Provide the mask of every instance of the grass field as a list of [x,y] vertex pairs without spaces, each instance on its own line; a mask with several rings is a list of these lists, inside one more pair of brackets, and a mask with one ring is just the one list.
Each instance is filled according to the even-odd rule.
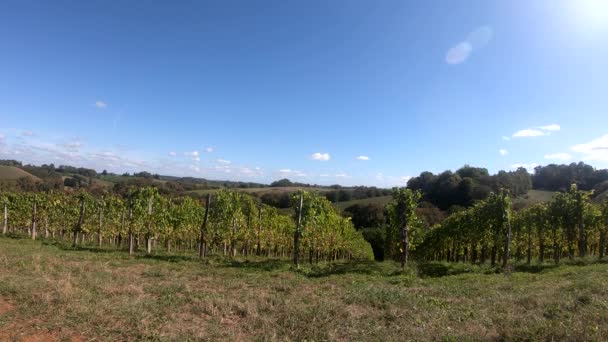
[[513,199],[514,207],[521,209],[526,208],[538,203],[546,203],[550,201],[556,193],[552,191],[538,190],[529,190],[525,196],[521,196]]
[[344,209],[356,204],[362,205],[375,204],[382,206],[386,205],[392,198],[392,196],[380,196],[378,197],[373,197],[362,199],[348,201],[342,202],[334,203],[334,206],[340,210],[344,210]]
[[326,264],[316,267],[305,266],[299,271],[292,270],[287,262],[279,260],[234,261],[217,259],[202,263],[189,255],[176,256],[128,257],[124,252],[93,248],[75,250],[58,243],[0,237],[0,341],[125,340],[391,340],[608,340],[608,264],[591,263],[578,265],[516,267],[518,271],[510,274],[494,274],[492,269],[482,266],[434,264],[412,266],[403,272],[393,263]]
[[527,199],[530,201],[535,202],[544,202],[542,203],[548,202],[555,196],[556,192],[552,191],[536,190],[529,190],[527,195]]
[[39,180],[39,178],[17,167],[0,165],[0,179],[9,180],[16,180],[23,177],[30,177],[35,180]]

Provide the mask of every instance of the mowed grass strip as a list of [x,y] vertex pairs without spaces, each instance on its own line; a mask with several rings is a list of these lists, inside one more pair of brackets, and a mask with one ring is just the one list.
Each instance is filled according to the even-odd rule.
[[412,266],[403,272],[392,262],[377,263],[323,264],[294,271],[285,260],[233,260],[213,258],[202,264],[194,255],[167,256],[160,254],[150,258],[139,256],[131,258],[121,251],[91,248],[74,250],[63,244],[0,237],[0,340],[104,340],[345,340],[608,340],[608,265],[600,263],[560,266],[516,267],[519,271],[509,274],[497,274],[488,266],[451,265],[441,264]]

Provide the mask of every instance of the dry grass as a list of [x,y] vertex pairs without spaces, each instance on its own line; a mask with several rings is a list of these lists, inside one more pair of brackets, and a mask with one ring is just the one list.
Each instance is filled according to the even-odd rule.
[[17,167],[11,166],[0,165],[0,179],[9,180],[16,180],[23,177],[29,177],[37,181],[41,180],[37,177]]
[[490,269],[481,267],[467,269],[470,273],[436,277],[431,272],[420,278],[413,268],[402,272],[393,263],[372,263],[325,265],[293,271],[286,262],[278,260],[231,261],[214,258],[205,264],[186,256],[175,258],[159,255],[155,258],[129,257],[122,252],[107,250],[71,250],[64,245],[0,238],[0,340],[46,341],[113,340],[412,340],[608,340],[608,264],[529,268],[508,275],[482,274]]

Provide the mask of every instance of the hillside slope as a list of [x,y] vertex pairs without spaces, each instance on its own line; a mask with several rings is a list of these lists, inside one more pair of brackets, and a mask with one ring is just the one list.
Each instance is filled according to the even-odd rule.
[[40,180],[39,178],[17,167],[13,166],[4,166],[0,165],[0,180],[16,180],[23,177],[30,177],[35,180]]

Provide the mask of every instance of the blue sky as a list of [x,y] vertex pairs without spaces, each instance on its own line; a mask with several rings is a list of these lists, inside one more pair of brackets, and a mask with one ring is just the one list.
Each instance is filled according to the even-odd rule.
[[282,178],[321,184],[398,185],[425,170],[439,172],[468,164],[486,167],[491,171],[582,160],[597,167],[608,167],[608,2],[600,0],[544,1],[229,1],[122,1],[3,1],[0,5],[0,157],[30,162],[80,165],[117,172],[146,170],[163,174],[264,182]]

